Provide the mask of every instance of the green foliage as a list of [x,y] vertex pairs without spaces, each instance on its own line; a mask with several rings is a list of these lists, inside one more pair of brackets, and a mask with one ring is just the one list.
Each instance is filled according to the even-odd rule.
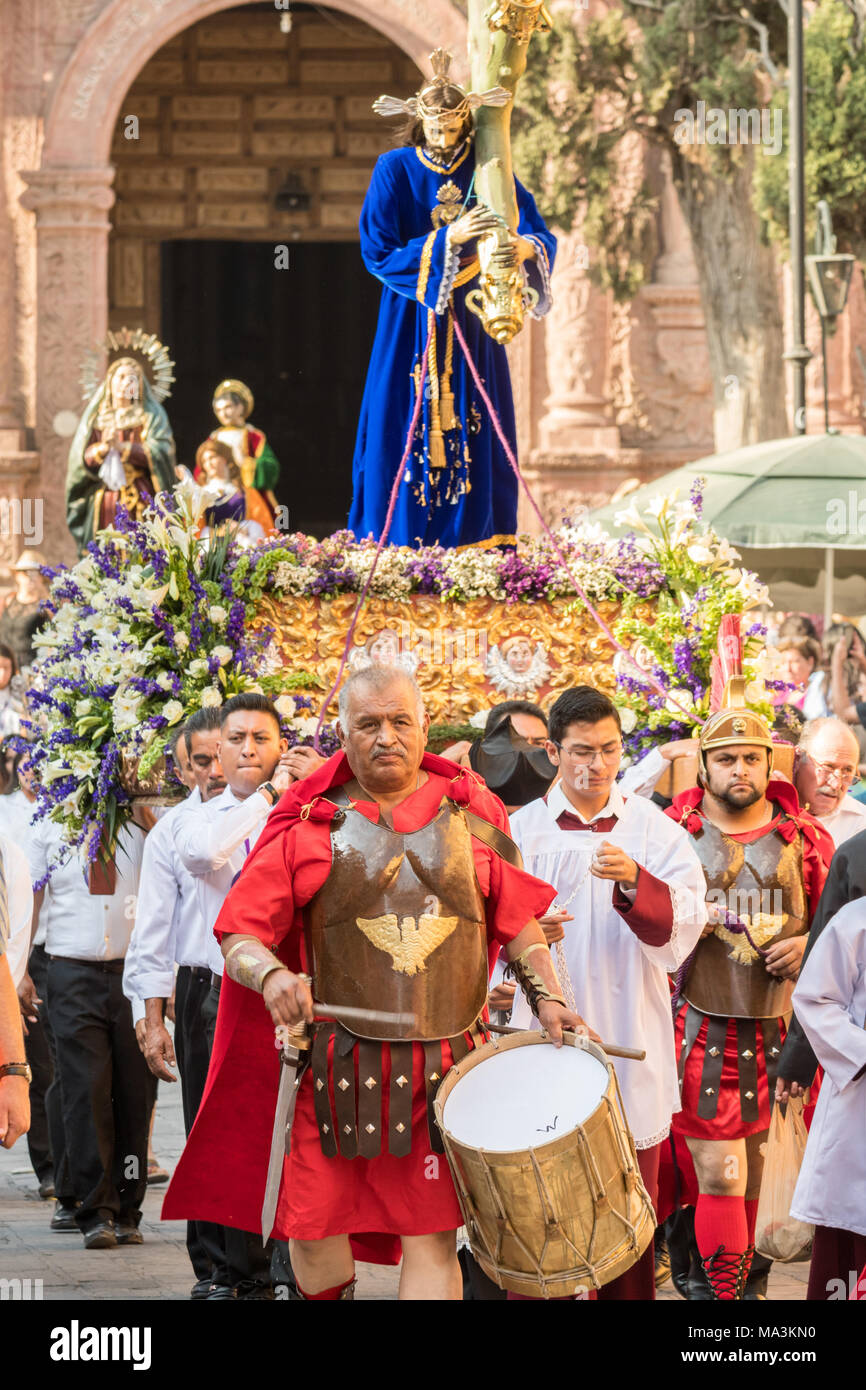
[[[853,13],[838,0],[822,0],[806,27],[804,43],[806,146],[805,175],[808,236],[814,235],[815,207],[820,198],[830,203],[839,251],[850,251],[862,259],[866,253],[866,119],[866,52],[856,36]],[[780,157],[756,161],[756,206],[768,223],[771,238],[788,248],[789,189],[787,159],[787,93],[778,93],[772,105],[784,113],[785,144]]]

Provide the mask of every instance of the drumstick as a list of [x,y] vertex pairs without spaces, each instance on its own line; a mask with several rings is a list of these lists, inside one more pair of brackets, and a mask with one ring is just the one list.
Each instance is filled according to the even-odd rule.
[[[643,1061],[647,1056],[645,1050],[638,1050],[602,1042],[598,1044],[608,1055],[631,1060]],[[492,1032],[499,1034],[512,1034],[525,1031],[511,1026],[495,1025],[490,1022],[482,1025]],[[563,1031],[575,1031],[569,1029]]]

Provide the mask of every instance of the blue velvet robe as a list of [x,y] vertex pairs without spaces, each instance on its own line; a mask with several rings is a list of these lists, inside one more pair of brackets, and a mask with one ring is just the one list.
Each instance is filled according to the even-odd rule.
[[[465,200],[474,172],[474,148],[451,173],[426,167],[413,146],[381,155],[375,167],[360,219],[361,252],[367,269],[383,283],[379,317],[363,399],[353,463],[353,500],[348,524],[358,537],[381,535],[395,473],[403,453],[415,402],[414,371],[419,367],[428,332],[428,309],[436,312],[437,363],[441,380],[446,350],[448,293],[453,281],[456,258],[446,256],[446,224],[441,225],[429,245],[434,210],[443,206],[436,194],[450,184],[445,196],[458,208]],[[451,383],[457,427],[445,434],[446,468],[429,472],[430,398],[427,388],[388,539],[394,545],[440,544],[449,547],[514,540],[519,488],[455,337]],[[516,456],[516,438],[512,395],[505,349],[488,336],[477,317],[465,307],[465,294],[478,283],[478,277],[453,290],[454,309],[468,346]],[[520,234],[535,241],[539,260],[524,263],[528,281],[539,293],[536,317],[547,311],[550,302],[549,279],[557,243],[539,214],[531,194],[516,181]],[[463,267],[476,255],[475,243],[456,249]]]

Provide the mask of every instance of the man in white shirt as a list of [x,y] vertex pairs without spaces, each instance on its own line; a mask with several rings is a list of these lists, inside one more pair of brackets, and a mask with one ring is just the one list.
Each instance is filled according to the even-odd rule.
[[[26,1057],[32,1073],[30,1089],[31,1123],[27,1136],[28,1154],[38,1182],[39,1196],[47,1200],[56,1195],[54,1148],[55,1135],[62,1135],[62,1113],[59,1086],[51,1090],[55,1080],[54,1041],[45,1001],[48,960],[44,948],[44,923],[34,936],[28,923],[29,958],[26,969],[18,985],[18,1000],[24,1020]],[[31,843],[31,819],[36,808],[34,776],[25,744],[13,763],[13,783],[0,798],[0,832],[5,833],[27,854]],[[63,1147],[58,1137],[58,1168],[63,1164]]]
[[866,828],[866,806],[850,795],[848,789],[858,778],[859,744],[851,728],[842,719],[832,716],[813,719],[805,724],[801,733],[795,760],[794,781],[801,806],[817,817],[831,834],[836,847]]
[[[143,1032],[143,1051],[152,1075],[171,1083],[178,1079],[171,1069],[176,1064],[180,1075],[185,1131],[188,1135],[196,1115],[207,1076],[209,1053],[206,1021],[203,1011],[211,986],[212,932],[209,943],[199,905],[196,882],[181,862],[172,829],[178,815],[220,794],[226,785],[219,762],[220,710],[208,708],[197,711],[187,725],[177,730],[171,750],[190,797],[165,813],[148,835],[143,852],[141,880],[134,927],[124,967],[123,989],[131,1004],[137,1031]],[[214,1285],[225,1286],[223,1229],[210,1223],[187,1222],[187,1248],[196,1277],[191,1296],[195,1299],[207,1298]],[[165,1025],[165,1011],[176,985],[174,1043]],[[196,754],[195,766],[190,759],[191,745]]]
[[[279,717],[271,701],[252,692],[233,697],[222,707],[218,758],[227,784],[222,792],[197,807],[185,802],[171,822],[179,860],[195,880],[213,981],[209,997],[202,1006],[209,1033],[209,1050],[212,1046],[224,960],[212,932],[227,894],[265,823],[270,810],[293,779],[281,761],[287,749],[280,732]],[[270,1298],[270,1243],[263,1251],[261,1234],[225,1227],[224,1232],[228,1285],[218,1286],[209,1298]],[[192,768],[201,769],[208,760],[201,733],[194,731],[194,715],[188,722]],[[149,1034],[149,1044],[157,1055],[160,1041]]]
[[[37,893],[37,911],[46,928],[45,948],[48,956],[47,1000],[55,1038],[70,1188],[79,1204],[73,1217],[88,1249],[111,1248],[118,1244],[141,1244],[139,1224],[147,1177],[147,1134],[157,1086],[137,1045],[130,1006],[122,991],[123,962],[133,925],[144,837],[136,824],[122,829],[116,853],[116,887],[111,895],[90,895],[82,853],[68,846],[57,823],[44,818],[33,828],[31,865],[38,881],[52,870],[46,888]],[[65,1201],[66,1216],[71,1218],[70,1202]]]
[[[556,959],[568,1002],[604,1039],[646,1051],[645,1062],[617,1062],[616,1069],[644,1183],[655,1203],[661,1148],[680,1105],[668,977],[689,956],[706,921],[704,874],[688,834],[642,796],[623,797],[614,781],[623,755],[618,711],[606,694],[585,685],[563,692],[549,711],[548,757],[560,768],[561,780],[546,795],[513,814],[510,823],[527,871],[557,887],[557,906],[564,911],[565,937]],[[599,1291],[599,1300],[651,1299],[655,1296],[653,1245],[632,1269]],[[512,1021],[515,1026],[530,1026],[522,994],[517,995]]]

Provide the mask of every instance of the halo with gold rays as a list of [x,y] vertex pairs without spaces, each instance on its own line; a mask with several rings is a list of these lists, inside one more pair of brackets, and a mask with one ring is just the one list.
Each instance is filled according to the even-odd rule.
[[120,356],[132,356],[137,360],[147,375],[152,393],[161,402],[169,396],[175,378],[173,374],[174,363],[166,347],[155,334],[149,333],[140,328],[130,329],[124,326],[115,331],[109,331],[105,339],[87,354],[81,373],[84,400],[89,400],[97,388],[104,374],[102,363],[107,354],[108,361],[105,370]]

